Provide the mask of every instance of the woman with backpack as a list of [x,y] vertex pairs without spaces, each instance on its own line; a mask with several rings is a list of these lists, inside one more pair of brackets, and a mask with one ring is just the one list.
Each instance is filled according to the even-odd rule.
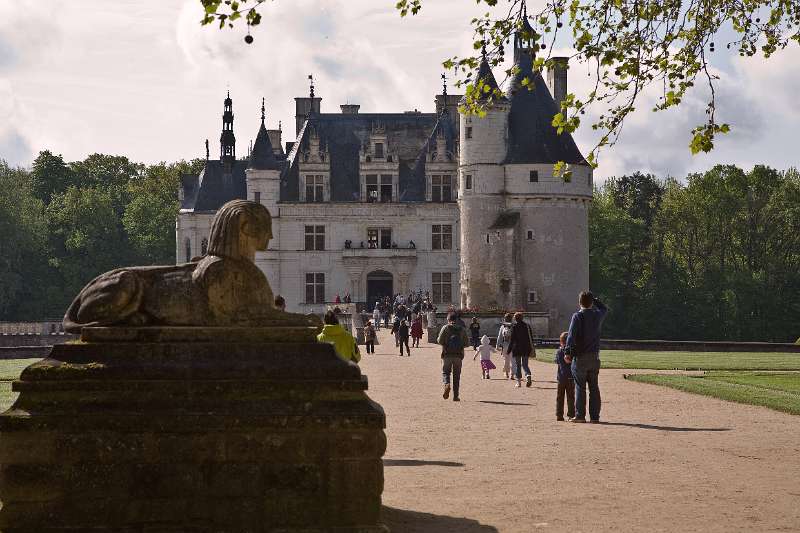
[[513,360],[508,345],[510,341],[510,336],[512,328],[512,321],[513,317],[512,313],[506,313],[501,324],[499,331],[496,345],[503,357],[503,371],[506,379],[511,379],[513,371]]

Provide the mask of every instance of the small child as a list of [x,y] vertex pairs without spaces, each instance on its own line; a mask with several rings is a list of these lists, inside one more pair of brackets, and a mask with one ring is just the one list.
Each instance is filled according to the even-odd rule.
[[490,344],[488,336],[484,335],[481,340],[481,344],[477,349],[477,351],[473,358],[473,362],[480,354],[481,360],[481,366],[484,379],[490,379],[489,371],[496,368],[491,359],[491,354],[496,351]]
[[557,390],[556,413],[557,421],[564,421],[564,397],[566,394],[567,404],[567,417],[570,419],[575,417],[575,385],[570,365],[571,359],[565,355],[566,340],[568,335],[567,331],[560,334],[560,348],[556,351],[554,360],[557,365]]

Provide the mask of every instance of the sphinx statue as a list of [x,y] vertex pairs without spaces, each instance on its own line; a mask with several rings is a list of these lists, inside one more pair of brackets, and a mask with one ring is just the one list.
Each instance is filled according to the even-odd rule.
[[83,288],[67,310],[63,322],[66,331],[78,333],[84,327],[107,326],[255,326],[281,323],[303,325],[317,325],[319,320],[307,315],[288,313],[276,309],[271,288],[265,275],[255,264],[255,252],[266,250],[272,235],[271,216],[267,208],[258,203],[244,200],[233,200],[222,206],[212,221],[207,254],[196,261],[175,265],[119,268],[100,275]]

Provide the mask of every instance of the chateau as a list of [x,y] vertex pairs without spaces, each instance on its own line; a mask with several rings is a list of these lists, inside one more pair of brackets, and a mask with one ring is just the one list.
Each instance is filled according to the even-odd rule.
[[[295,140],[282,144],[282,129],[267,130],[262,101],[261,124],[247,159],[237,159],[231,95],[225,98],[219,160],[208,159],[199,176],[183,176],[180,194],[181,207],[176,225],[177,262],[204,254],[211,220],[218,207],[230,200],[243,197],[266,205],[273,217],[273,241],[257,259],[275,293],[285,297],[289,311],[316,312],[338,295],[372,306],[379,296],[429,290],[435,304],[487,308],[520,309],[547,313],[550,335],[562,330],[576,306],[577,293],[588,286],[588,209],[592,196],[592,171],[569,134],[557,134],[551,123],[567,90],[567,62],[560,59],[548,73],[548,84],[533,67],[534,45],[516,36],[513,53],[518,68],[502,98],[494,98],[484,117],[459,113],[460,95],[435,95],[435,112],[360,113],[358,104],[340,105],[340,113],[324,113],[312,83],[309,97],[296,97]],[[493,89],[498,87],[485,56],[477,76]],[[560,160],[568,164],[571,177],[554,176],[553,165]],[[530,89],[521,83],[527,76]]]

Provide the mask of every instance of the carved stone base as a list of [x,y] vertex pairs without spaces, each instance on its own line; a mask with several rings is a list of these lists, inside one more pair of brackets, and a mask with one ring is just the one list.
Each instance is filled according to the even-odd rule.
[[379,519],[382,490],[385,416],[381,407],[366,396],[367,381],[357,366],[340,360],[330,345],[304,341],[309,337],[301,332],[279,344],[273,334],[222,328],[213,333],[189,328],[122,328],[86,328],[81,343],[55,346],[48,358],[27,368],[13,388],[21,394],[13,407],[0,416],[0,529],[5,532],[83,531],[280,532],[383,532]]

